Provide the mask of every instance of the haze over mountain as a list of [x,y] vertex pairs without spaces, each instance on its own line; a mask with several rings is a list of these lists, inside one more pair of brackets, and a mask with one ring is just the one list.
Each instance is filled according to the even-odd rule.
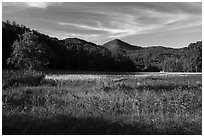
[[13,51],[12,46],[15,40],[19,40],[19,36],[20,36],[26,32],[31,32],[38,37],[38,41],[49,48],[51,54],[47,54],[50,63],[47,67],[50,69],[70,70],[103,71],[135,71],[133,72],[142,71],[161,71],[161,70],[173,72],[202,72],[202,42],[200,41],[186,45],[186,47],[177,49],[164,47],[160,46],[149,47],[145,47],[132,45],[126,42],[116,39],[108,42],[101,46],[91,42],[88,42],[82,39],[76,38],[68,38],[61,40],[49,36],[30,29],[24,25],[20,25],[15,22],[6,21],[8,22],[2,22],[2,49],[3,59],[2,57],[3,68],[9,68],[14,67],[8,65],[6,60],[11,56],[11,52]]
[[126,50],[137,50],[143,48],[141,47],[132,45],[126,42],[122,41],[119,39],[115,39],[113,40],[112,40],[102,45],[104,47],[112,51],[112,53],[113,53],[115,54],[120,52],[121,53],[126,53]]

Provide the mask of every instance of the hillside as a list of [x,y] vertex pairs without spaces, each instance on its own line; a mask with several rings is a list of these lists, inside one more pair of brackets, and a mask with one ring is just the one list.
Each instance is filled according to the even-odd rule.
[[202,43],[203,42],[199,41],[195,43],[191,43],[186,47],[177,49],[160,46],[144,47],[140,47],[131,45],[127,43],[117,39],[115,39],[104,44],[103,46],[110,50],[112,54],[116,55],[120,53],[122,53],[128,56],[134,63],[137,68],[138,69],[142,71],[157,71],[184,72],[201,72],[202,70]]
[[38,41],[48,46],[51,54],[47,54],[50,63],[47,67],[49,68],[47,69],[64,70],[87,71],[135,71],[134,64],[130,59],[125,56],[113,57],[110,51],[105,48],[90,42],[76,38],[69,38],[62,40],[58,40],[57,38],[53,38],[26,27],[18,24],[14,22],[10,23],[9,21],[6,22],[2,22],[3,44],[2,43],[3,55],[3,60],[2,58],[3,65],[3,69],[9,68],[13,68],[14,66],[7,65],[7,60],[11,55],[12,50],[12,45],[15,40],[19,40],[19,36],[20,36],[27,31],[31,31],[38,37]]
[[142,71],[161,71],[161,70],[173,72],[202,72],[202,42],[191,43],[184,48],[177,49],[162,47],[163,46],[148,47],[146,48],[129,44],[118,39],[113,40],[108,42],[101,46],[78,38],[67,38],[63,40],[60,40],[38,32],[27,27],[23,25],[20,25],[14,22],[6,21],[8,22],[2,22],[2,65],[3,69],[9,68],[13,68],[13,66],[7,64],[7,60],[11,55],[12,50],[12,45],[15,40],[19,40],[19,37],[27,31],[32,31],[38,38],[38,40],[48,46],[50,50],[50,54],[47,54],[50,64],[46,67],[49,69],[61,70],[98,71],[135,71],[133,72]]

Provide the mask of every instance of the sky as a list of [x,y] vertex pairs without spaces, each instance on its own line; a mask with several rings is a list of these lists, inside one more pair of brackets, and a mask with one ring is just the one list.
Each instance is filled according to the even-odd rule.
[[153,46],[161,46],[177,48],[185,47],[192,43],[202,40],[202,3],[176,2],[177,3],[169,2],[156,2],[158,3],[150,2],[84,2],[64,2],[66,3],[58,2],[19,2],[2,2],[2,20],[5,21],[7,20],[14,21],[19,24],[22,24],[30,28],[53,37],[56,37],[60,39],[75,37],[89,41],[100,45],[114,39],[120,39],[131,44],[144,47]]

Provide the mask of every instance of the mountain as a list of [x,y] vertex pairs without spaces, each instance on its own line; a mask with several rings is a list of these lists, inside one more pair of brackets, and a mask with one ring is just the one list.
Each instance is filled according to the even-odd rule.
[[82,39],[76,38],[66,38],[60,41],[67,45],[73,45],[78,46],[76,45],[80,46],[78,45],[83,45],[85,49],[86,48],[88,47],[93,48],[98,48],[102,50],[108,50],[106,48],[95,44],[96,43],[89,42]]
[[177,49],[164,47],[160,46],[150,47],[144,48],[140,50],[129,51],[126,53],[135,64],[137,66],[143,66],[140,68],[144,71],[150,71],[154,68],[155,72],[161,70],[171,72],[201,72],[202,70],[202,42],[197,42],[195,43],[191,43],[186,47]]
[[118,56],[120,54],[126,55],[128,57],[133,61],[137,69],[143,71],[161,71],[161,70],[165,71],[169,71],[196,72],[201,72],[202,68],[202,43],[203,42],[199,41],[195,43],[191,43],[186,47],[177,49],[166,47],[161,46],[143,47],[135,46],[122,41],[118,39],[116,39],[106,43],[101,46],[105,47],[111,51],[114,56]]
[[27,31],[32,32],[38,38],[39,44],[46,45],[49,50],[49,54],[46,54],[46,58],[48,58],[50,63],[47,67],[49,69],[65,70],[84,71],[121,71],[135,71],[134,63],[130,59],[125,56],[120,56],[119,58],[113,57],[111,52],[106,48],[84,40],[76,38],[67,38],[63,40],[60,40],[38,32],[22,25],[20,25],[14,22],[12,23],[8,21],[6,22],[2,22],[2,31],[3,37],[2,41],[3,56],[2,61],[3,65],[3,69],[15,68],[13,66],[7,64],[7,59],[10,57],[13,50],[12,46],[15,40],[19,40],[19,37]]
[[2,22],[2,68],[7,69],[13,67],[13,66],[7,64],[6,60],[10,57],[13,50],[12,46],[15,40],[19,40],[19,37],[27,31],[32,31],[38,38],[39,42],[44,44],[48,46],[50,50],[50,54],[47,54],[50,63],[47,67],[50,69],[67,70],[94,71],[135,71],[133,72],[142,71],[160,71],[162,70],[170,72],[202,72],[202,41],[195,42],[190,44],[183,48],[177,49],[164,47],[160,46],[148,47],[143,47],[132,45],[126,42],[116,39],[108,42],[101,46],[94,43],[90,42],[77,38],[68,38],[61,40],[49,36],[38,32],[22,25],[20,25],[14,22],[6,21],[8,22]]
[[122,53],[122,54],[126,53],[127,50],[137,50],[142,49],[142,47],[136,46],[131,45],[131,44],[125,42],[118,39],[114,39],[114,40],[108,42],[102,45],[104,47],[110,50],[113,54]]

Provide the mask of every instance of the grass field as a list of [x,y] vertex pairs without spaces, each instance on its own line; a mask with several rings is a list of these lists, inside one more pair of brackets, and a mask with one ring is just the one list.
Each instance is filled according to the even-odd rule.
[[88,74],[56,75],[47,75],[45,76],[40,73],[30,74],[23,74],[19,72],[7,71],[3,71],[2,78],[2,128],[3,134],[42,134],[60,135],[73,134],[97,134],[101,135],[112,134],[138,134],[143,135],[149,134],[153,135],[158,134],[195,134],[199,135],[202,134],[202,78],[201,74],[187,75],[147,75],[143,74],[139,76],[131,74],[113,74],[115,75],[107,74]]

